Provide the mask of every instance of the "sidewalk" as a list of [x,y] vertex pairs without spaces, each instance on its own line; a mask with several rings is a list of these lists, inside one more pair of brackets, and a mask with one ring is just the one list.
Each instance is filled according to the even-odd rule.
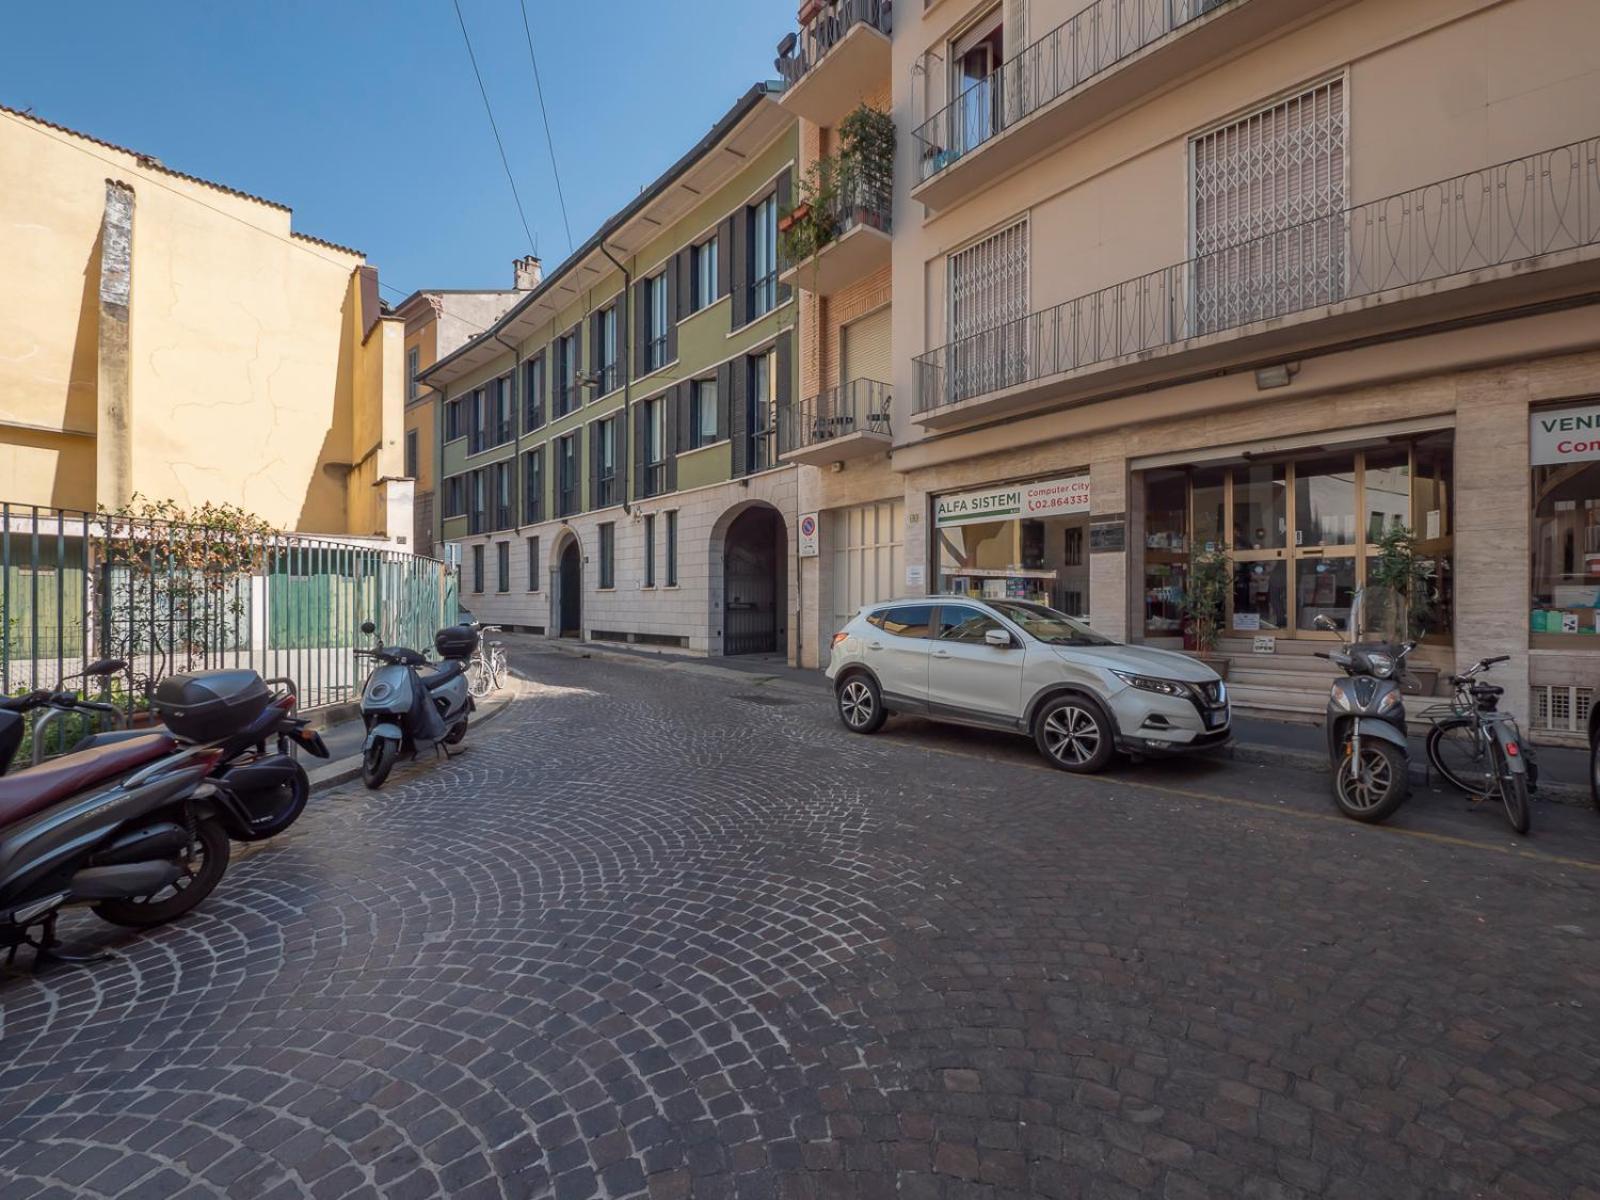
[[[823,671],[790,666],[781,655],[744,656],[716,659],[662,650],[602,643],[551,640],[531,635],[506,635],[507,644],[529,649],[546,649],[579,657],[608,657],[645,665],[724,677],[743,677],[754,684],[790,686],[825,697],[830,687]],[[1325,772],[1329,768],[1323,727],[1236,715],[1233,721],[1234,740],[1228,751],[1239,761]],[[1539,797],[1545,801],[1589,805],[1588,756],[1584,751],[1559,747],[1539,747],[1538,754],[1540,773]],[[1411,738],[1411,769],[1414,782],[1428,782],[1427,761],[1422,737]]]

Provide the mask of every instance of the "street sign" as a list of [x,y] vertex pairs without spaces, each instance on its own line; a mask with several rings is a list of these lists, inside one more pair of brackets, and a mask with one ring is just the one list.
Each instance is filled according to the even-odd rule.
[[801,515],[799,523],[799,558],[817,557],[819,553],[818,524],[818,516],[815,512]]

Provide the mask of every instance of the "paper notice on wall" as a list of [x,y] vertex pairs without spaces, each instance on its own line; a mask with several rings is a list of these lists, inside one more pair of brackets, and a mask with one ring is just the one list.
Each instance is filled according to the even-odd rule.
[[1260,629],[1260,615],[1256,613],[1240,613],[1236,612],[1233,617],[1233,628],[1238,631],[1255,631]]
[[925,588],[925,567],[921,565],[907,565],[905,571],[905,580],[907,588],[914,591],[919,591]]
[[1562,632],[1567,633],[1574,633],[1578,632],[1578,614],[1571,612],[1562,613]]
[[1430,540],[1438,538],[1441,534],[1441,510],[1430,510],[1426,513],[1425,522],[1425,537]]

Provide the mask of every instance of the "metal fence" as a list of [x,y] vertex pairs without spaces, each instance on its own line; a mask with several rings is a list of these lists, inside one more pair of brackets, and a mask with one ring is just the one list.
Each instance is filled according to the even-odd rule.
[[1215,333],[1387,291],[1600,244],[1600,136],[1439,181],[1239,243],[1003,323],[925,353],[914,360],[918,413],[1054,375]]
[[826,7],[797,33],[787,35],[779,45],[779,56],[775,64],[781,76],[788,86],[794,86],[850,33],[857,24],[866,23],[888,36],[892,31],[892,5],[886,0],[838,0]]
[[862,378],[853,380],[780,410],[780,452],[803,449],[848,434],[867,432],[888,436],[891,432],[892,389],[887,383]]
[[926,181],[1032,113],[1151,44],[1219,6],[1225,0],[1098,0],[1020,51],[988,75],[972,84],[914,131],[918,152],[918,182]]
[[227,542],[229,535],[200,532],[198,541],[213,537],[230,552],[196,560],[167,553],[167,544],[197,541],[194,528],[107,518],[93,513],[0,503],[0,689],[9,694],[68,681],[96,658],[126,658],[127,671],[111,680],[112,694],[131,711],[145,707],[158,680],[182,671],[238,667],[296,680],[303,708],[319,707],[353,698],[367,669],[351,652],[366,642],[359,625],[371,619],[385,642],[427,649],[437,629],[458,619],[457,577],[440,561],[371,546],[291,534]]

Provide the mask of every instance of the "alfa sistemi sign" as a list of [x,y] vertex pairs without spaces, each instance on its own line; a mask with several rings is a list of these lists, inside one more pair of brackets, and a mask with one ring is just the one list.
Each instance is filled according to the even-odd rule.
[[1088,514],[1090,507],[1090,480],[1087,473],[1069,477],[941,496],[935,499],[935,524],[940,528],[976,522]]
[[1557,465],[1571,462],[1600,461],[1600,403],[1582,406],[1532,412],[1530,419],[1530,456],[1532,465]]

